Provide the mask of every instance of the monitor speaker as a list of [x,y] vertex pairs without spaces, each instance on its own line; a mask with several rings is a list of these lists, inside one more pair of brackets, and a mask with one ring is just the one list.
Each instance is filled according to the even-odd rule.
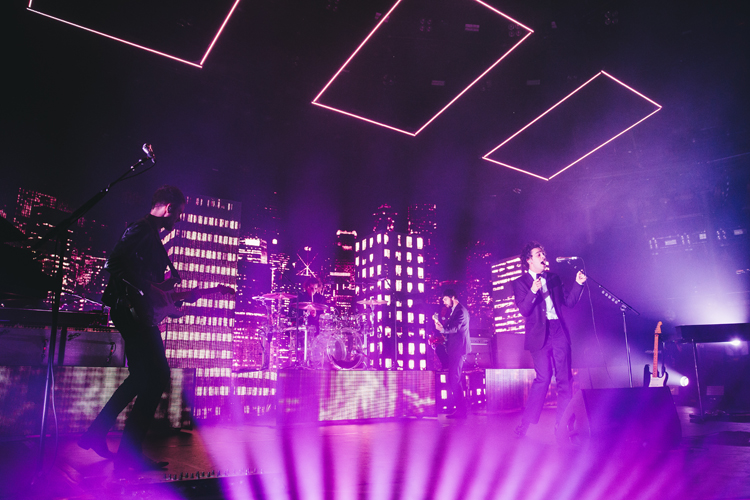
[[597,389],[582,389],[574,395],[562,418],[562,423],[558,427],[556,436],[559,442],[564,443],[582,444],[587,442],[609,446],[629,446],[664,449],[676,448],[681,439],[681,427],[669,387],[638,387],[631,388]]

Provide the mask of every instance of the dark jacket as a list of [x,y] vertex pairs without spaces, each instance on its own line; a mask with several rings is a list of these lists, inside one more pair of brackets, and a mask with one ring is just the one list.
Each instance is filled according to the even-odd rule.
[[[544,346],[547,329],[546,325],[547,321],[543,295],[540,290],[535,294],[530,291],[534,280],[529,273],[525,273],[512,282],[515,298],[515,302],[520,312],[526,319],[524,349],[532,351],[539,350]],[[582,295],[583,287],[575,281],[570,291],[565,289],[559,276],[553,273],[546,272],[547,287],[550,293],[554,308],[567,338],[570,342],[569,333],[562,312],[562,306],[574,307]]]
[[159,235],[157,222],[153,216],[149,215],[130,225],[125,231],[105,263],[104,269],[111,275],[102,299],[106,305],[113,307],[120,301],[128,300],[131,305],[137,307],[146,307],[146,312],[152,309],[149,302],[150,284],[164,281],[165,274],[170,264],[169,258],[163,246]]
[[459,303],[456,306],[451,315],[443,326],[444,328],[443,334],[447,337],[446,345],[446,349],[449,354],[458,354],[465,355],[471,352],[470,333],[469,325],[470,323],[470,313],[466,307]]

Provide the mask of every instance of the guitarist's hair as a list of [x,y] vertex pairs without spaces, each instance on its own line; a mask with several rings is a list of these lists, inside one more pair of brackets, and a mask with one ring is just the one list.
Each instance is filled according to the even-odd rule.
[[525,245],[521,251],[520,255],[521,265],[523,271],[529,271],[529,266],[527,260],[531,257],[531,253],[534,248],[539,248],[544,252],[544,247],[539,242],[535,241],[531,241]]
[[155,191],[152,197],[151,209],[159,205],[166,205],[170,204],[176,207],[186,203],[186,198],[180,189],[174,186],[168,185],[163,185]]

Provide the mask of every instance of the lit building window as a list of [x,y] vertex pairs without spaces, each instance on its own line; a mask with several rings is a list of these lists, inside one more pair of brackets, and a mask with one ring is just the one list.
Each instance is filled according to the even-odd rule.
[[418,283],[418,289],[419,293],[424,293],[424,283],[420,283],[422,282]]
[[381,243],[381,234],[377,234],[377,243]]
[[390,258],[390,250],[388,249],[384,249],[384,258]]
[[377,266],[377,274],[378,276],[381,275],[382,271],[382,267],[379,263]]
[[363,251],[367,249],[367,241],[365,238],[362,242],[362,249]]
[[419,324],[424,324],[425,320],[425,315],[422,313],[420,313],[419,316]]
[[356,256],[355,259],[355,266],[359,266],[359,256]]
[[396,280],[396,291],[398,292],[402,290],[402,281],[400,280]]
[[412,254],[411,252],[407,252],[406,254],[406,258],[407,262],[412,262]]
[[389,238],[388,234],[385,234],[384,237],[384,244],[388,244],[389,240]]
[[403,319],[402,311],[398,310],[396,313],[396,320],[398,321],[402,321]]
[[373,277],[374,275],[374,267],[371,266],[369,269],[369,277]]
[[411,282],[407,282],[407,293],[412,291],[413,287],[413,283]]
[[423,342],[419,344],[420,349],[420,354],[426,354],[426,343]]
[[406,247],[408,248],[412,248],[413,243],[413,239],[412,236],[406,236]]
[[372,237],[370,237],[369,242],[369,246],[372,247],[374,243],[374,238]]
[[400,265],[396,265],[395,268],[396,276],[401,276],[402,274],[402,266]]
[[423,247],[423,238],[421,237],[417,237],[417,247],[418,249],[422,249]]
[[419,279],[424,279],[424,268],[420,267],[418,267],[417,270],[417,275]]
[[421,359],[420,362],[419,367],[420,365],[420,370],[426,370],[426,361],[425,359]]
[[370,253],[369,256],[369,262],[373,262],[374,258],[374,254],[372,253]]
[[356,242],[355,245],[355,251],[358,252],[359,252],[359,246],[360,246],[359,242]]
[[412,276],[413,274],[413,268],[411,266],[407,266],[407,274],[408,276]]
[[395,253],[396,259],[397,261],[401,261],[401,253],[400,251],[396,251]]
[[414,323],[414,313],[412,312],[408,312],[407,315],[407,322],[410,323]]
[[409,359],[408,364],[409,369],[412,370],[414,369],[415,364],[415,360],[413,359]]

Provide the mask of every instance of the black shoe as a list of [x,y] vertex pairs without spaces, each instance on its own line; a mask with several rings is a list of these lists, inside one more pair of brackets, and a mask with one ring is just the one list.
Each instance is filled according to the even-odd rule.
[[459,411],[457,410],[452,413],[447,415],[446,414],[446,418],[451,419],[466,419],[467,417],[467,412],[465,411]]
[[122,472],[129,470],[139,471],[158,470],[165,469],[170,462],[164,461],[155,461],[143,455],[136,457],[128,456],[122,457],[118,455],[115,459],[115,470]]
[[87,431],[81,436],[77,442],[78,446],[86,450],[91,449],[101,457],[107,459],[112,459],[116,456],[108,448],[106,440],[103,436],[97,436]]
[[516,437],[521,438],[525,437],[526,434],[529,427],[529,423],[525,423],[521,422],[514,430],[514,433]]

